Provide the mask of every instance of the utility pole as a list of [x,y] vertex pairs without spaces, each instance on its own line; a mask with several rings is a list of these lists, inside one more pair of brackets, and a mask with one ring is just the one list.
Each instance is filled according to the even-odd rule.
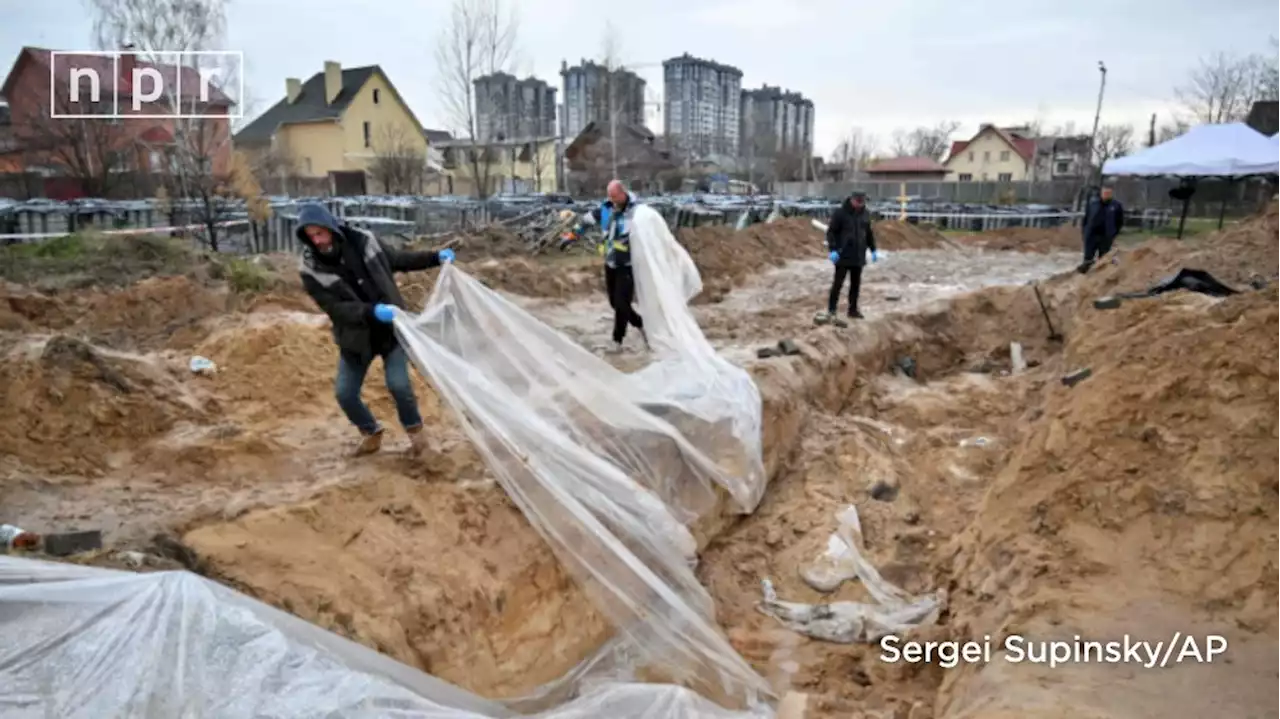
[[[1094,151],[1099,124],[1105,86],[1107,69],[1103,61],[1098,61],[1098,67],[1101,79],[1096,111],[1089,146],[1089,161],[1091,165],[1095,162],[1094,157]],[[1099,165],[1097,175],[1100,179],[1101,172],[1101,168]]]

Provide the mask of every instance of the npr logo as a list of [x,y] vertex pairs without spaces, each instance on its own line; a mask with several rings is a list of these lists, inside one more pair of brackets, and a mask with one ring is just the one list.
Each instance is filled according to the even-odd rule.
[[239,119],[243,117],[243,53],[239,51],[184,51],[148,53],[145,60],[133,51],[50,51],[50,117],[56,119],[175,119],[208,118]]

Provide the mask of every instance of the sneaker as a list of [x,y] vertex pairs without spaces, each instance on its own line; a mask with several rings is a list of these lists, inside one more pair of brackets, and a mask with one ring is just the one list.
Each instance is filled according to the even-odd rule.
[[622,342],[615,342],[605,350],[607,354],[614,355],[619,355],[624,352],[624,348]]
[[854,310],[848,314],[850,319],[864,319],[864,315],[858,310]]
[[646,351],[652,351],[646,332],[643,328],[639,328],[639,332],[642,338],[643,343]]
[[354,454],[356,457],[369,455],[379,451],[381,447],[383,438],[384,431],[381,427],[371,433],[362,435],[362,439],[355,449]]
[[407,454],[411,457],[419,457],[425,452],[428,446],[427,441],[427,437],[422,424],[414,428],[405,430],[410,440],[410,447]]
[[829,323],[832,319],[832,313],[823,311],[820,311],[814,315],[814,323],[817,325],[824,325]]

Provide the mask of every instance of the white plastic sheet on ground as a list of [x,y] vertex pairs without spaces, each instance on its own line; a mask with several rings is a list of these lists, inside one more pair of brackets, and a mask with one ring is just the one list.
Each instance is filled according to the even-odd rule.
[[780,601],[768,579],[764,584],[764,599],[758,606],[761,612],[778,619],[785,627],[814,638],[841,643],[861,641],[873,642],[888,634],[899,634],[912,628],[934,623],[945,606],[945,594],[912,596],[883,578],[866,557],[860,521],[855,507],[849,505],[837,515],[839,526],[829,539],[827,550],[810,565],[801,570],[801,579],[818,591],[831,592],[848,580],[858,578],[874,600],[875,604],[847,601],[813,604]]
[[731,647],[714,622],[712,601],[693,575],[697,546],[687,524],[712,509],[751,511],[765,487],[760,438],[761,398],[748,373],[720,358],[699,330],[687,303],[702,287],[692,260],[653,209],[639,207],[631,231],[638,304],[656,360],[637,374],[622,373],[455,267],[445,266],[422,315],[399,314],[395,326],[404,347],[451,408],[501,484],[618,630],[615,639],[564,677],[523,698],[501,704],[484,700],[206,580],[184,572],[139,575],[0,557],[0,713],[7,717],[252,716],[540,717],[550,719],[769,716],[769,687]]

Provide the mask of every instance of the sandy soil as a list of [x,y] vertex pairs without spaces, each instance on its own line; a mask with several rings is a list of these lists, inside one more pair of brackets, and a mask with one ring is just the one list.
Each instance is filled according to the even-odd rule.
[[[1118,311],[1093,310],[1095,296],[1145,287],[1180,265],[1199,267],[1244,290],[1252,274],[1275,274],[1277,229],[1274,205],[1269,214],[1201,242],[1154,242],[1116,254],[1085,277],[1071,271],[1075,253],[1013,253],[943,245],[910,252],[889,251],[864,274],[864,320],[846,329],[812,326],[811,315],[824,304],[831,266],[811,258],[821,236],[800,226],[755,231],[760,252],[722,252],[728,237],[690,248],[711,281],[731,288],[695,310],[712,343],[754,373],[764,398],[766,465],[773,483],[756,514],[709,530],[700,570],[730,640],[763,674],[810,695],[810,717],[1263,716],[1274,706],[1277,645],[1277,297],[1274,286],[1221,301],[1186,293],[1125,302]],[[515,696],[558,676],[605,640],[611,631],[488,474],[427,385],[417,384],[434,447],[421,462],[404,457],[405,439],[393,431],[386,452],[360,461],[348,458],[351,434],[330,396],[336,355],[324,319],[288,288],[246,298],[196,274],[70,292],[6,284],[1,294],[0,479],[5,517],[33,530],[102,528],[110,546],[173,555],[198,570],[415,666],[489,696]],[[1038,638],[1201,631],[1228,635],[1233,663],[1165,670],[1088,666],[1051,670],[1000,663],[952,669],[884,664],[873,646],[828,644],[792,635],[754,609],[767,576],[789,600],[818,601],[796,572],[823,547],[841,506],[857,504],[872,558],[888,578],[915,592],[946,588],[952,604],[940,625],[919,633],[924,640],[1021,633]],[[530,296],[519,301],[589,347],[603,344],[609,325],[591,264],[530,265],[528,282],[513,276],[509,262],[490,266],[495,286]],[[754,348],[787,337],[802,346],[799,357],[755,360]],[[394,416],[375,366],[365,392],[379,417]],[[1052,341],[1029,281],[1038,277],[1062,341]],[[218,362],[217,376],[194,376],[185,366],[193,353]],[[1009,342],[1022,343],[1032,368],[1010,374]],[[881,480],[899,488],[893,501],[871,500],[868,487]],[[1059,377],[1082,366],[1094,376],[1068,389]],[[434,274],[418,273],[405,280],[423,298]],[[906,356],[917,364],[914,380],[893,369]],[[855,584],[843,586],[837,598],[860,598]],[[644,362],[636,351],[618,360],[625,367]]]

